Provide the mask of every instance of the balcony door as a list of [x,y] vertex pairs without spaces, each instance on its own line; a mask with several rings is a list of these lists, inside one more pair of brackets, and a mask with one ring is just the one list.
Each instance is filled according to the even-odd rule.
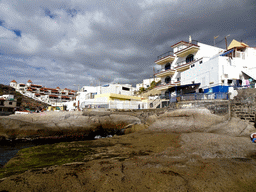
[[169,63],[168,62],[165,66],[165,70],[167,70],[171,68],[171,64]]
[[186,63],[192,62],[194,59],[194,55],[191,54],[187,56],[186,59]]

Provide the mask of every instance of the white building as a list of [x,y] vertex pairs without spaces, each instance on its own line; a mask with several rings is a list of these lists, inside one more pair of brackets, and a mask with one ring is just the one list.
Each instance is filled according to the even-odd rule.
[[129,84],[105,84],[107,85],[92,87],[94,86],[86,86],[82,87],[76,98],[76,106],[79,106],[79,109],[90,107],[109,108],[126,109],[130,109],[147,108],[147,106],[146,101],[142,101],[141,97],[137,97],[133,96],[135,88],[131,87],[133,86]]
[[76,91],[70,89],[64,88],[66,89],[60,89],[59,87],[55,88],[47,88],[40,85],[33,84],[31,80],[27,80],[29,81],[25,84],[23,83],[19,83],[19,84],[14,80],[10,82],[10,86],[14,88],[17,92],[19,92],[24,95],[33,99],[46,103],[50,105],[61,105],[69,101],[75,100],[75,97]]
[[231,86],[239,87],[249,84],[247,80],[256,78],[254,71],[256,71],[256,65],[255,61],[256,57],[256,49],[248,46],[244,43],[233,40],[227,50],[194,41],[189,42],[181,41],[171,46],[173,49],[173,53],[171,51],[159,56],[155,63],[161,66],[162,70],[155,75],[161,78],[161,85],[156,88],[161,90],[162,94],[169,95],[173,92],[186,93],[198,91],[205,93],[212,91],[213,93],[220,92],[228,92]]
[[138,84],[136,84],[136,91],[139,91],[140,89],[140,88],[144,87],[145,89],[149,87],[150,87],[150,86],[153,81],[157,82],[161,80],[161,78],[159,78],[155,77],[157,78],[143,79],[143,82]]

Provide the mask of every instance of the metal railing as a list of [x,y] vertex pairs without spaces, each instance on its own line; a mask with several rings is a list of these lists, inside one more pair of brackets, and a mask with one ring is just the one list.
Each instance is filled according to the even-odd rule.
[[158,56],[157,59],[158,60],[159,60],[165,57],[169,56],[173,56],[173,51],[169,51],[163,54]]
[[187,101],[204,100],[214,100],[218,99],[219,100],[228,100],[228,93],[226,92],[218,92],[214,93],[196,93],[186,94],[178,96],[173,96],[170,98],[170,102],[183,101]]

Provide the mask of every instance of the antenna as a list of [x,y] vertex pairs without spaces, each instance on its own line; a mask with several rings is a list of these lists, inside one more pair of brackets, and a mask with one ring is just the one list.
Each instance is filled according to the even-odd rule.
[[215,45],[215,39],[216,39],[220,36],[218,35],[219,36],[214,36],[214,47]]

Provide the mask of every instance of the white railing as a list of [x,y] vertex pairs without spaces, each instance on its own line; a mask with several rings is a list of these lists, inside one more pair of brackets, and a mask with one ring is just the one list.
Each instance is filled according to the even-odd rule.
[[80,104],[80,108],[99,108],[116,109],[146,109],[148,108],[148,104],[144,102],[138,101],[117,101],[113,100],[115,101],[102,102],[98,101],[93,101],[87,102],[85,101]]

